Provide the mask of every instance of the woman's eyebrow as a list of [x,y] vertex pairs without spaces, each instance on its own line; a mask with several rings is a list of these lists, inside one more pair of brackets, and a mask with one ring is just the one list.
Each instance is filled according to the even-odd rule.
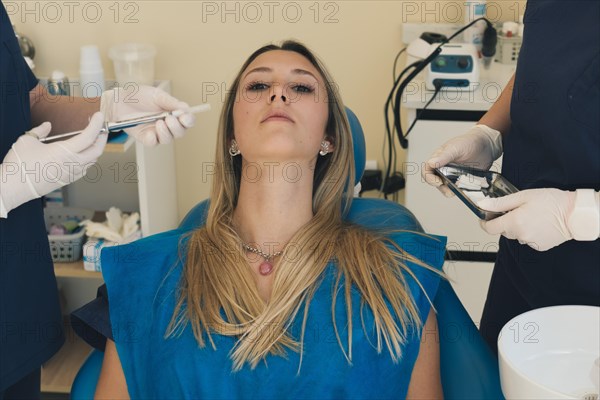
[[[244,76],[244,78],[250,74],[252,73],[265,72],[270,72],[274,71],[271,68],[267,67],[257,67],[247,72]],[[290,71],[294,74],[301,75],[308,75],[312,77],[316,80],[318,81],[314,74],[309,71],[303,69],[297,68]]]
[[316,80],[318,81],[318,79],[310,72],[306,70],[300,69],[294,69],[292,72],[292,73],[302,75],[308,75],[312,77]]
[[244,78],[250,74],[252,73],[259,72],[272,72],[272,69],[267,67],[258,67],[249,71],[245,74],[243,78]]

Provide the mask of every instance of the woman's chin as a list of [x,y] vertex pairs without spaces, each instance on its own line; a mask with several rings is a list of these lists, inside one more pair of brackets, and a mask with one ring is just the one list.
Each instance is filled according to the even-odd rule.
[[317,156],[315,155],[312,156],[301,152],[296,149],[283,149],[280,147],[271,151],[268,149],[260,149],[262,151],[251,154],[243,154],[246,163],[258,163],[267,166],[270,164],[276,165],[277,164],[288,163],[307,164]]

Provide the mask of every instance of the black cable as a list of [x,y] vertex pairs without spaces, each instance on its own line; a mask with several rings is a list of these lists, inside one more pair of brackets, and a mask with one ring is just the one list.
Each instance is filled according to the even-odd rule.
[[493,26],[486,18],[482,17],[476,19],[460,29],[448,38],[442,41],[429,56],[424,59],[421,63],[401,84],[396,92],[394,108],[394,115],[395,129],[402,147],[406,149],[408,146],[408,142],[405,135],[402,130],[400,110],[400,99],[407,85],[441,52],[441,47],[476,23],[483,20],[487,23],[488,27]]
[[439,84],[435,85],[435,90],[432,97],[419,112],[403,137],[407,137],[412,130],[417,121],[419,120],[422,114],[432,102],[441,90],[443,86],[442,84]]
[[472,21],[471,22],[460,29],[452,35],[441,44],[443,44],[447,43],[463,32],[470,27],[476,23],[480,21],[485,21],[489,28],[490,27],[492,26],[491,22],[489,21],[484,17],[480,17]]
[[433,59],[437,57],[442,50],[441,47],[443,43],[434,49],[434,51],[422,61],[419,64],[407,77],[400,85],[395,95],[395,99],[394,112],[393,112],[396,131],[401,145],[405,150],[408,146],[408,141],[404,136],[401,124],[400,106],[401,102],[401,97],[406,87]]
[[[412,130],[416,123],[418,121],[422,114],[438,95],[442,88],[442,84],[437,84],[439,85],[435,85],[435,90],[431,98],[419,112],[403,137],[407,137]],[[384,198],[387,199],[387,190],[385,190],[390,177],[391,166],[396,164],[389,163],[386,171],[386,175],[382,182],[382,187],[381,185],[380,191],[384,193]],[[394,195],[394,201],[397,201],[397,192]],[[394,147],[394,152],[395,154],[395,145]],[[394,171],[395,176],[396,171]],[[395,155],[394,160],[395,162]]]
[[[388,135],[388,142],[391,137],[392,143],[389,148],[392,150],[388,156],[386,171],[388,171],[391,165],[396,165],[397,155],[396,147],[393,141],[394,135],[393,133],[390,135]],[[397,64],[400,57],[403,53],[407,50],[408,46],[406,46],[399,51],[395,57],[393,65],[393,86],[395,86],[397,79],[396,73],[397,69]],[[383,186],[385,183],[385,179],[384,179],[380,188],[381,191],[385,186]],[[386,117],[387,119],[387,114]]]
[[380,190],[383,192],[389,178],[391,169],[392,163],[393,152],[395,151],[394,137],[390,128],[388,113],[388,109],[392,101],[397,87],[400,83],[404,75],[413,68],[417,67],[420,63],[420,61],[416,61],[405,68],[401,73],[394,83],[393,87],[389,94],[384,106],[384,117],[386,130],[386,134],[388,138],[388,142],[389,146],[388,151],[388,161],[385,176],[383,177],[381,186]]
[[406,51],[407,47],[405,47],[399,51],[396,56],[394,60],[393,67],[393,82],[397,81],[396,80],[396,73],[397,63],[401,54],[402,54]]
[[[417,66],[420,62],[415,62],[406,67],[401,73],[394,83],[393,87],[389,94],[384,107],[384,119],[386,122],[386,133],[391,144],[393,147],[394,141],[394,137],[391,133],[389,121],[388,110],[393,99],[393,95],[398,85],[401,81],[403,76],[411,69]],[[391,157],[392,153],[392,149],[388,149],[389,156]],[[388,163],[389,165],[390,158],[388,158]]]
[[[387,186],[393,165],[395,170],[395,159],[396,155],[395,142],[393,132],[395,131],[401,146],[405,149],[409,146],[406,138],[418,120],[422,113],[431,103],[442,89],[442,85],[436,85],[434,94],[421,111],[416,115],[415,119],[410,126],[406,134],[403,133],[401,119],[400,109],[402,96],[409,83],[434,59],[442,52],[441,47],[450,41],[476,23],[482,20],[486,22],[489,28],[493,28],[492,24],[486,19],[482,17],[474,20],[460,29],[448,38],[444,40],[434,49],[432,53],[423,60],[414,62],[405,68],[396,80],[395,73],[399,57],[408,48],[406,47],[399,51],[395,58],[393,66],[394,83],[392,88],[385,103],[384,109],[384,113],[386,132],[389,146],[388,151],[388,161],[385,175],[382,180],[380,191],[387,197],[384,190]],[[390,130],[389,111],[391,105],[393,116],[393,128]],[[406,79],[402,80],[402,77],[411,70]]]

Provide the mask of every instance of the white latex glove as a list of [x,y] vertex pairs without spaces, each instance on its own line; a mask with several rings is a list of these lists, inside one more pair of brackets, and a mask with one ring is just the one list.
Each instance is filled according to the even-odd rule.
[[0,165],[1,188],[0,193],[0,217],[5,218],[11,210],[26,202],[42,196],[79,179],[85,174],[86,168],[95,162],[102,153],[107,140],[107,133],[99,133],[104,123],[104,115],[98,111],[92,117],[89,124],[82,133],[67,140],[51,143],[43,143],[38,140],[47,136],[51,130],[51,124],[46,122],[34,128],[26,134],[20,136],[9,151]]
[[[132,85],[125,88],[118,88],[106,91],[101,95],[101,111],[105,113],[106,121],[115,122],[159,112],[185,109],[189,107],[187,103],[179,101],[162,90],[154,87],[142,85]],[[195,121],[195,115],[186,113],[178,117],[169,116],[164,120],[131,128],[127,128],[126,132],[140,142],[147,146],[153,146],[159,143],[164,144],[169,143],[175,138],[183,137],[185,130],[193,126]]]
[[502,155],[502,141],[500,132],[482,124],[473,127],[466,133],[451,139],[444,144],[434,152],[430,158],[426,161],[422,170],[422,176],[425,181],[431,185],[437,187],[445,196],[450,197],[454,195],[446,185],[443,185],[442,179],[436,175],[433,168],[439,168],[451,163],[456,163],[479,169],[486,170],[490,168],[493,162]]
[[568,217],[573,210],[575,199],[575,192],[565,191],[554,189],[531,189],[522,191],[502,197],[486,199],[478,202],[478,206],[486,210],[500,212],[511,211],[504,215],[489,221],[481,221],[482,229],[491,234],[500,234],[510,239],[516,239],[522,244],[526,244],[538,251],[545,251],[573,238],[568,226]]

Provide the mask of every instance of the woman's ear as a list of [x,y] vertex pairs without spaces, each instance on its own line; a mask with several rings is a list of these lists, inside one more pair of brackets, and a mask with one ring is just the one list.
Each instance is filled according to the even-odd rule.
[[228,152],[231,157],[234,157],[240,154],[241,154],[241,152],[235,139],[231,139],[229,142]]
[[329,145],[329,152],[333,152],[335,149],[335,142],[332,136],[326,135],[323,140],[323,141],[328,143]]
[[334,151],[334,147],[332,143],[328,137],[326,137],[322,140],[319,153],[322,157]]

